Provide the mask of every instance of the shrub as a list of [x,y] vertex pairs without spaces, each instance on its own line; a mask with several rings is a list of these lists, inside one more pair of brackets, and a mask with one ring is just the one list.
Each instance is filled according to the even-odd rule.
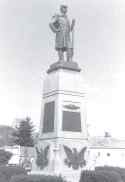
[[118,182],[122,181],[120,174],[116,173],[118,172],[112,171],[105,171],[101,170],[96,172],[98,173],[96,174],[102,173],[100,174],[107,178],[107,181],[110,182]]
[[80,182],[101,182],[99,181],[104,182],[118,182],[122,181],[121,177],[118,173],[114,171],[110,171],[109,169],[109,171],[103,170],[97,170],[93,171],[84,171],[81,173]]
[[0,166],[0,175],[1,173],[3,177],[4,176],[7,182],[8,181],[9,181],[12,176],[21,174],[25,174],[26,175],[27,174],[25,170],[26,169],[20,168],[22,167],[18,167],[4,166]]
[[4,176],[1,172],[0,175],[0,182],[8,182],[6,179],[5,174]]
[[102,167],[96,167],[96,171],[101,171],[99,170],[109,172],[110,171],[111,172],[112,170],[112,173],[115,172],[115,177],[117,172],[117,178],[119,174],[121,178],[121,180],[123,180],[125,182],[125,168],[115,167],[109,166],[106,166]]
[[26,182],[64,182],[63,178],[54,176],[50,176],[40,175],[16,175],[18,176],[13,176],[10,181],[11,182],[23,182],[21,181]]
[[82,171],[80,178],[80,182],[95,182],[95,171]]
[[12,156],[12,153],[4,150],[0,150],[0,165],[4,165],[8,164],[8,162]]

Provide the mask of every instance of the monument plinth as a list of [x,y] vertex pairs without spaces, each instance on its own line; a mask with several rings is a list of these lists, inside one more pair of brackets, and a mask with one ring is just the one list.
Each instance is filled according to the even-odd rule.
[[44,81],[43,88],[42,114],[41,120],[40,131],[40,138],[36,150],[37,166],[36,171],[45,174],[52,174],[61,175],[65,177],[70,180],[74,179],[74,177],[79,177],[81,170],[85,168],[86,164],[85,154],[87,143],[86,117],[86,101],[85,97],[86,93],[85,90],[85,86],[83,77],[80,73],[80,69],[77,67],[74,69],[70,69],[72,68],[68,66],[64,68],[60,67],[54,69],[51,67],[48,72]]

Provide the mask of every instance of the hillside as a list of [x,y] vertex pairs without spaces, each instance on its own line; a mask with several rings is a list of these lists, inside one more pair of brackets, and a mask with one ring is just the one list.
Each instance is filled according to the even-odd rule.
[[10,146],[14,145],[12,133],[14,132],[14,128],[10,127],[11,126],[0,125],[0,147],[2,147],[6,145]]

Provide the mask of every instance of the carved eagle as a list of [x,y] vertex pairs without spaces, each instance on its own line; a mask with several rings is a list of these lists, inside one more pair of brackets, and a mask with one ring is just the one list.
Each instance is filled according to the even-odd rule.
[[81,150],[79,153],[76,148],[73,148],[72,150],[68,147],[64,145],[64,149],[67,156],[67,157],[64,161],[67,166],[70,167],[71,167],[76,170],[76,168],[77,170],[80,166],[81,168],[86,165],[86,162],[84,157],[85,153],[85,152],[87,148],[85,147],[82,149]]
[[36,147],[37,156],[36,163],[38,166],[39,167],[41,168],[39,169],[44,169],[48,164],[48,159],[49,145],[44,148],[46,149],[41,148],[39,149]]

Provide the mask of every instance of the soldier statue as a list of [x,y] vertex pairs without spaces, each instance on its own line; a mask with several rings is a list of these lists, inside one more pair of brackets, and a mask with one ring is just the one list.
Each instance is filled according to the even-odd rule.
[[64,61],[64,52],[66,53],[67,61],[72,61],[73,55],[73,37],[74,31],[75,19],[73,19],[71,25],[67,16],[67,11],[68,7],[66,5],[62,5],[61,4],[60,9],[61,14],[55,14],[52,18],[52,20],[50,24],[49,24],[52,31],[56,34],[55,45],[55,49],[57,50],[59,58],[59,61]]

